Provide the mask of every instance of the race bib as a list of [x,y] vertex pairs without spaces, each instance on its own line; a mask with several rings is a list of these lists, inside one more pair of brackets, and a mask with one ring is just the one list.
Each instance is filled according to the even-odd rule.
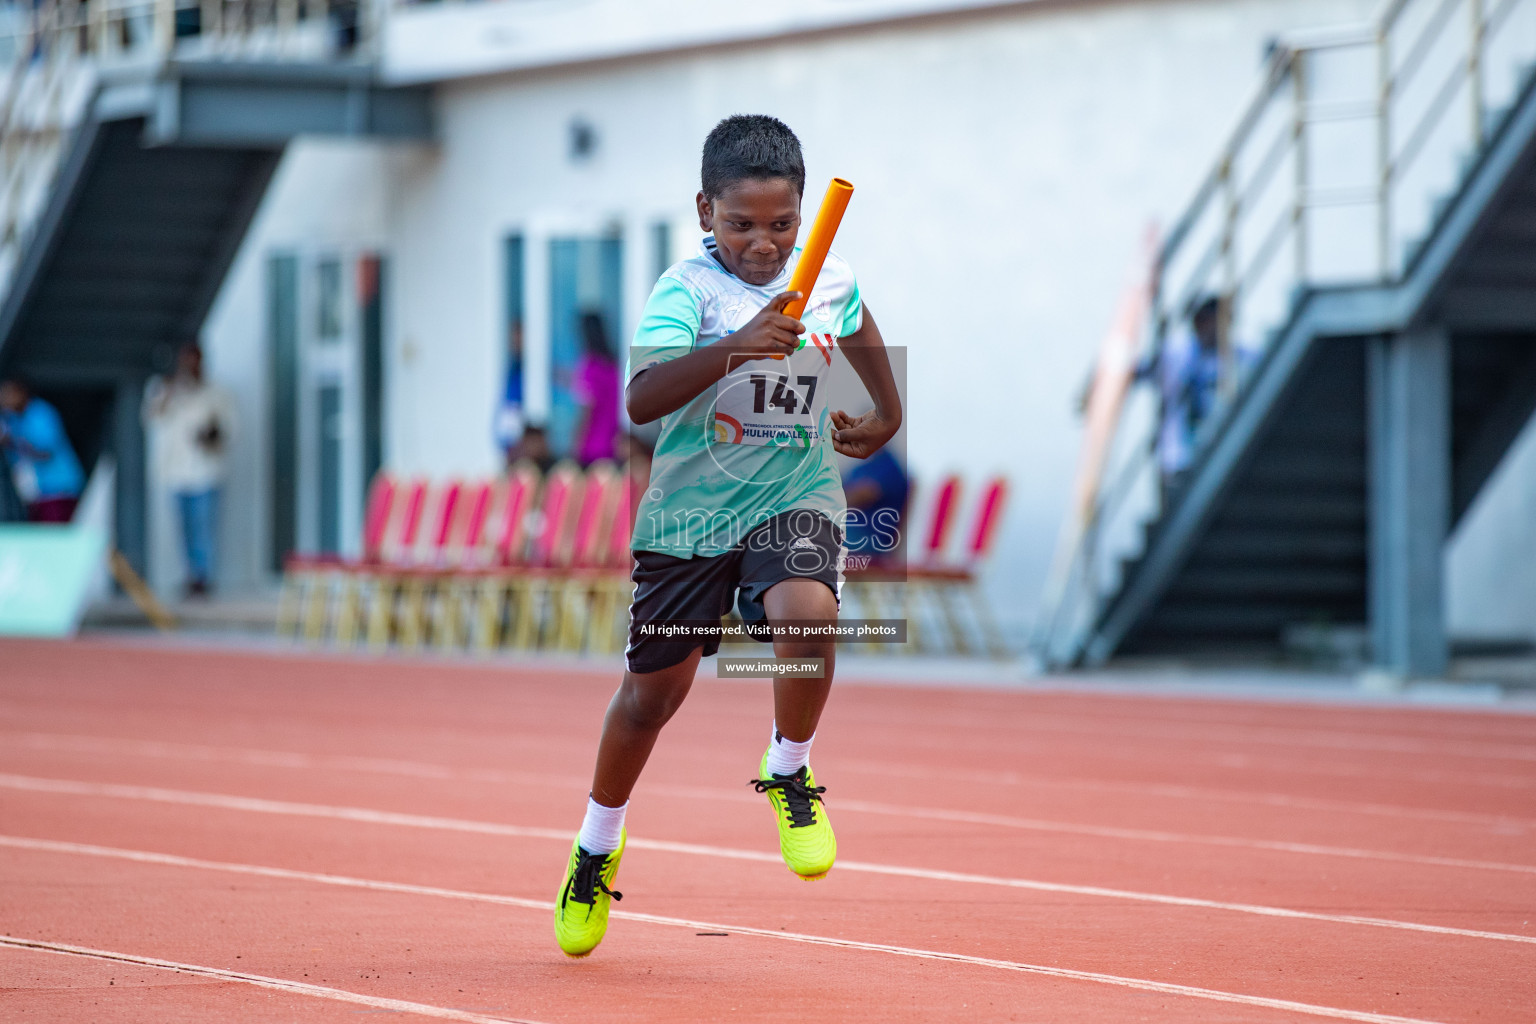
[[827,406],[826,385],[837,338],[831,334],[810,334],[800,338],[800,347],[785,359],[763,358],[740,363],[717,383],[713,438],[720,443],[807,448],[821,441]]

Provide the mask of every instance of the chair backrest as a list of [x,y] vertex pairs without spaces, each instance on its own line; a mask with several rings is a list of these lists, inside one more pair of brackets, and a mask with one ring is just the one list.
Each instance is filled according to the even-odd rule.
[[364,516],[362,554],[364,561],[371,562],[378,561],[398,488],[396,481],[388,472],[380,470],[375,475],[369,489]]
[[929,509],[919,557],[923,563],[934,563],[942,558],[955,521],[959,502],[961,484],[958,475],[952,474],[942,480],[934,490]]
[[447,521],[447,529],[443,542],[436,553],[435,564],[442,568],[459,568],[468,564],[480,536],[491,496],[491,481],[480,480],[463,483]]
[[608,521],[602,563],[605,568],[629,570],[632,558],[630,547],[639,497],[643,492],[646,482],[637,480],[634,473],[624,472],[614,490],[614,497],[612,503],[612,514]]
[[990,554],[999,531],[1009,487],[1004,477],[993,477],[984,487],[976,509],[976,516],[965,553],[967,561],[974,564],[983,560]]
[[525,564],[528,544],[528,523],[531,507],[539,489],[540,477],[535,464],[521,459],[510,468],[504,481],[497,491],[498,503],[488,516],[490,525],[487,534],[488,547],[483,549],[483,564],[508,566]]
[[531,545],[529,564],[541,567],[559,567],[569,565],[575,522],[582,489],[582,477],[574,462],[564,461],[551,468],[543,483],[537,529]]
[[581,499],[576,513],[570,560],[570,564],[577,567],[593,567],[602,563],[607,537],[607,529],[611,522],[619,489],[620,477],[613,463],[608,460],[598,460],[591,464],[585,472]]
[[427,485],[423,502],[422,520],[409,547],[404,552],[404,564],[419,566],[439,564],[446,544],[462,486],[457,480],[432,482]]
[[378,550],[377,561],[387,564],[402,564],[406,559],[407,554],[415,544],[421,525],[427,487],[426,480],[414,479],[399,487],[399,492],[392,502],[382,530]]

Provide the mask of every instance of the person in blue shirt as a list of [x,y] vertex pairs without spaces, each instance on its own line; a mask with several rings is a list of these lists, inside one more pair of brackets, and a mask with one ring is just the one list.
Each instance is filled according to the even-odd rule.
[[849,512],[845,530],[848,570],[855,573],[890,561],[899,549],[909,490],[908,474],[900,461],[888,446],[854,465],[842,479]]
[[31,394],[30,388],[19,379],[0,381],[0,448],[9,464],[18,494],[26,504],[29,522],[68,523],[72,517],[84,486],[84,474],[56,409],[45,401]]

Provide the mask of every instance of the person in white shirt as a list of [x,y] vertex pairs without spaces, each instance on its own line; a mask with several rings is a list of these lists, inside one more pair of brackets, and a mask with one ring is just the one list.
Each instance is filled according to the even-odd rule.
[[233,399],[226,391],[204,380],[201,349],[193,342],[180,348],[174,374],[154,379],[145,393],[144,420],[154,432],[161,482],[174,493],[179,514],[188,573],[187,596],[204,597],[211,592],[217,564],[217,525],[219,490],[226,474],[228,457],[236,425]]

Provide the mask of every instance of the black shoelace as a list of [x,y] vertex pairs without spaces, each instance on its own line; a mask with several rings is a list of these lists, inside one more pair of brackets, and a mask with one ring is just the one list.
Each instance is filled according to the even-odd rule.
[[594,906],[596,895],[599,891],[610,896],[615,900],[622,900],[622,894],[607,887],[601,877],[609,855],[589,853],[579,847],[580,859],[566,895],[566,900]]
[[779,789],[785,795],[787,813],[791,821],[791,828],[805,827],[816,823],[813,801],[821,801],[826,788],[822,786],[811,787],[806,784],[807,770],[803,767],[792,776],[774,775],[767,779],[748,780],[758,793],[764,793],[771,789]]

